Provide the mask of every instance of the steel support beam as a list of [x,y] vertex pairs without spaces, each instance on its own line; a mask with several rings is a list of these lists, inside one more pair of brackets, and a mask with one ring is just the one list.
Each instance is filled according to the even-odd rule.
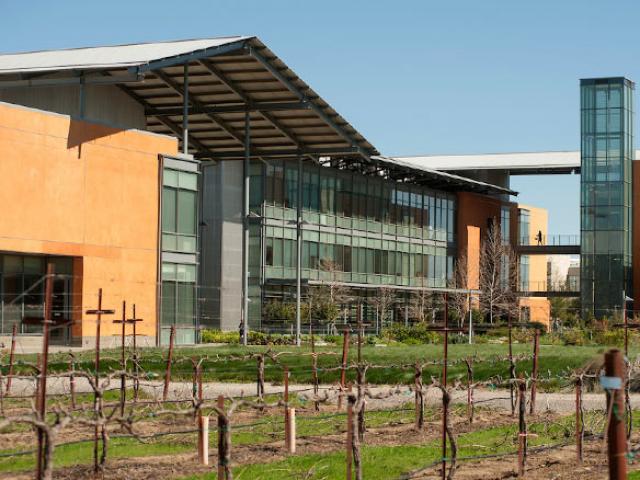
[[[207,116],[230,136],[243,146],[244,144],[244,140],[243,136],[239,134],[222,119],[217,115],[208,112]],[[177,93],[184,98],[185,94],[183,87],[178,84],[175,80],[165,73],[159,70],[152,72]],[[195,108],[201,109],[204,105],[203,103],[192,98],[191,101],[191,105]]]
[[224,55],[242,50],[246,47],[247,38],[236,42],[226,44],[203,49],[192,52],[150,62],[145,65],[135,67],[131,67],[130,71],[134,72],[143,73],[177,65],[181,65],[186,62],[190,62],[205,58]]
[[[282,111],[309,110],[309,104],[304,102],[251,102],[234,105],[205,105],[201,108],[191,108],[191,114],[208,114],[243,113],[247,111],[251,111],[261,113],[273,111]],[[182,115],[182,109],[173,107],[152,107],[144,110],[146,115],[161,116],[177,116]]]
[[[252,157],[275,157],[292,156],[297,157],[298,155],[311,156],[351,155],[357,154],[357,150],[349,147],[344,148],[318,148],[296,149],[277,149],[272,150],[262,149],[254,149],[250,152]],[[245,154],[245,150],[233,150],[235,151],[217,152],[209,154],[205,158],[219,159],[232,158],[242,158]]]
[[8,81],[0,81],[0,90],[4,89],[21,88],[27,87],[31,88],[36,87],[67,86],[74,86],[83,84],[90,85],[109,85],[127,83],[134,83],[143,81],[144,77],[140,75],[123,75],[101,76],[85,76],[81,75],[67,78],[42,78]]
[[183,115],[182,127],[183,131],[182,139],[183,143],[183,153],[188,155],[189,141],[189,64],[190,63],[186,62],[183,67]]
[[[176,123],[166,118],[160,117],[156,117],[159,122],[160,122],[176,134],[178,138],[182,139],[183,132],[182,128]],[[203,144],[191,135],[189,135],[189,143],[198,150],[200,156],[207,156],[212,154],[208,147]],[[124,85],[117,85],[117,87],[134,100],[138,102],[144,107],[149,106],[145,99],[140,96]]]
[[242,344],[247,346],[248,340],[248,330],[249,326],[248,322],[249,292],[248,280],[249,278],[249,202],[250,194],[249,190],[250,186],[249,167],[251,146],[250,141],[251,136],[250,116],[249,112],[245,112],[245,133],[244,137],[245,149],[245,155],[243,163],[243,231],[242,256]]
[[302,156],[298,156],[297,189],[296,216],[296,345],[301,347],[301,291],[302,251],[302,203],[303,169]]
[[[217,77],[221,82],[235,94],[241,98],[246,104],[251,104],[251,99],[246,92],[234,82],[226,77],[222,71],[210,62],[206,61],[199,62],[211,73]],[[298,148],[303,148],[302,144],[290,130],[279,123],[277,119],[265,111],[260,111],[260,113],[272,126],[293,143]],[[300,103],[305,105],[310,109],[310,103],[302,99]]]
[[[284,76],[282,72],[272,65],[270,61],[254,48],[249,45],[249,54],[254,58],[265,68],[301,101],[307,101],[309,100],[303,92],[288,78]],[[343,127],[339,125],[320,107],[314,103],[310,102],[311,108],[318,116],[351,145],[358,150],[358,153],[364,158],[368,160],[372,154],[360,146],[358,141],[349,134]]]

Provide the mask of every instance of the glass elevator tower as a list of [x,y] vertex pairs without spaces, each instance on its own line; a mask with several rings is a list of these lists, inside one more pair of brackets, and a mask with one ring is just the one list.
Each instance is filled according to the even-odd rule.
[[597,318],[614,316],[620,312],[623,305],[624,291],[628,296],[631,292],[632,238],[632,163],[634,155],[633,126],[633,97],[634,83],[624,77],[581,79],[581,300],[583,316],[591,313]]

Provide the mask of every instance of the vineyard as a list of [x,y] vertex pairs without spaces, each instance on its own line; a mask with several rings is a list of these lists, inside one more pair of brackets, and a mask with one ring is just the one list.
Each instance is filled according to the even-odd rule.
[[[127,345],[121,350],[51,355],[44,370],[41,357],[9,355],[3,359],[0,392],[0,478],[84,478],[267,479],[456,478],[605,478],[608,470],[607,448],[617,444],[625,468],[634,469],[636,420],[629,413],[636,400],[626,380],[603,391],[598,382],[603,366],[601,359],[576,368],[567,367],[547,368],[538,344],[494,348],[478,346],[474,355],[446,357],[443,345],[435,346],[441,354],[419,362],[421,347],[406,347],[402,355],[393,356],[374,347],[365,348],[361,336],[351,340],[346,332],[342,348],[314,347],[299,350],[271,347],[146,350]],[[626,368],[618,351],[613,379],[631,375],[637,367]],[[227,383],[230,378],[251,383]]]

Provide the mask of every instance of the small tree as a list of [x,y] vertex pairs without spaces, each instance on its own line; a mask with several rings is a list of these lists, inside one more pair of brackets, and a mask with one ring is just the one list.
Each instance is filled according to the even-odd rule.
[[[459,328],[463,326],[465,318],[468,314],[470,306],[469,303],[469,293],[454,292],[449,295],[449,307],[452,317],[458,321]],[[468,289],[468,268],[466,251],[458,257],[456,262],[453,277],[448,283],[450,288],[459,289]]]
[[309,294],[309,301],[312,306],[312,316],[329,325],[332,331],[336,331],[336,325],[337,321],[346,310],[349,297],[349,289],[340,281],[338,276],[341,271],[340,267],[337,263],[330,260],[321,259],[320,268],[325,273],[323,283],[310,289]]
[[383,328],[387,313],[390,309],[395,301],[395,297],[391,288],[387,287],[381,287],[377,289],[377,294],[374,296],[369,298],[368,302],[375,307],[378,313],[378,319],[381,326]]
[[431,319],[432,323],[435,319],[434,311],[435,307],[434,296],[431,291],[425,289],[421,289],[412,293],[409,305],[409,316],[419,323],[425,323]]
[[480,255],[479,284],[481,292],[480,301],[480,309],[489,319],[490,323],[494,324],[494,318],[516,313],[518,309],[518,303],[515,291],[517,280],[517,265],[515,253],[509,245],[502,240],[500,227],[495,217],[488,230],[486,237],[482,243]]

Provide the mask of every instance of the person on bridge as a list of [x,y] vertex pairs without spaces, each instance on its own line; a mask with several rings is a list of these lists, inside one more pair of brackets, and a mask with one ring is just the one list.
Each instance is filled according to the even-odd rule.
[[536,236],[537,244],[539,246],[543,245],[542,244],[542,242],[543,236],[541,230],[539,230]]

